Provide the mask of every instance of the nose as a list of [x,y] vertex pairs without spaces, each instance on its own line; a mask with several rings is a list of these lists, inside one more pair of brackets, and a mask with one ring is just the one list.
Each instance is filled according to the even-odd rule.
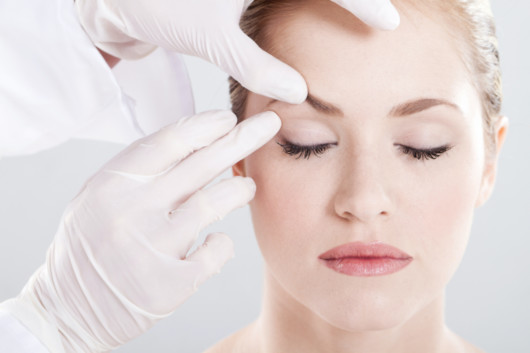
[[370,223],[387,218],[392,212],[392,203],[388,191],[389,185],[386,185],[385,167],[382,162],[373,156],[356,156],[350,159],[344,166],[341,177],[341,181],[337,190],[334,201],[335,213],[342,218],[351,221],[356,219],[361,222],[366,223]]

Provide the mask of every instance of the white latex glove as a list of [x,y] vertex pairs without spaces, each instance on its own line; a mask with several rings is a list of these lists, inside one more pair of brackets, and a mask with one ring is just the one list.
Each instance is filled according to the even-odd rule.
[[[186,54],[200,57],[214,64],[233,77],[246,88],[259,94],[291,103],[302,103],[307,95],[307,87],[301,75],[296,71],[264,51],[241,31],[239,23],[242,12],[252,2],[248,0],[76,0],[81,23],[96,46],[114,56],[124,59],[138,58],[146,55],[159,46]],[[384,29],[394,29],[399,23],[399,15],[389,0],[331,0],[353,13],[369,25]]]
[[[254,197],[255,185],[251,178],[232,177],[207,188],[202,188],[228,168],[260,147],[274,136],[280,127],[280,120],[275,113],[266,112],[247,119],[236,126],[236,117],[230,111],[216,111],[185,118],[133,143],[106,164],[86,182],[82,189],[66,208],[57,233],[48,251],[46,262],[32,277],[16,300],[12,314],[28,327],[34,327],[37,319],[58,331],[65,352],[104,352],[115,348],[148,330],[156,321],[169,315],[208,278],[219,271],[225,262],[233,256],[233,243],[227,235],[216,233],[208,235],[204,243],[192,253],[188,254],[201,230],[213,221],[221,219],[229,212],[248,203]],[[42,342],[50,342],[50,338],[33,331]],[[50,351],[58,352],[48,344]]]

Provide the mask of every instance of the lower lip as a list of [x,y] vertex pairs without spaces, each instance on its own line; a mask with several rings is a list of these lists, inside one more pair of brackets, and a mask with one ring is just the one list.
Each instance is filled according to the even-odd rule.
[[351,276],[374,276],[385,275],[397,272],[407,266],[412,260],[412,258],[400,259],[384,257],[377,257],[365,258],[352,257],[347,258],[324,260],[320,260],[325,262],[325,265],[337,272]]

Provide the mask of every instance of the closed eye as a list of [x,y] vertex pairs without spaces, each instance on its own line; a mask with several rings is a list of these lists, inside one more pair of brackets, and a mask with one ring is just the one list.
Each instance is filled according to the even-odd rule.
[[281,146],[283,150],[283,152],[291,156],[295,156],[297,160],[301,157],[308,159],[312,154],[318,157],[322,154],[328,149],[332,146],[336,146],[338,143],[330,143],[311,145],[297,145],[287,141],[284,143],[277,142],[277,144]]
[[433,160],[439,157],[446,152],[453,147],[449,145],[445,145],[438,147],[427,149],[418,149],[410,147],[411,146],[398,145],[402,152],[418,160],[426,160],[431,159]]
[[[332,146],[337,146],[337,143],[330,143],[310,145],[298,145],[287,141],[284,143],[277,142],[278,145],[282,147],[283,152],[298,159],[301,157],[308,159],[313,155],[319,157]],[[397,145],[403,153],[412,157],[418,160],[432,160],[436,159],[451,149],[454,146],[446,145],[428,149],[419,149],[403,145]]]

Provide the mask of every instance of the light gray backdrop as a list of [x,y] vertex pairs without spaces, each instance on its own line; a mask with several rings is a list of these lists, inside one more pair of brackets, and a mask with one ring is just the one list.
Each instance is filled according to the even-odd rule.
[[[502,154],[495,192],[486,205],[477,210],[467,254],[447,290],[447,323],[456,332],[491,353],[526,353],[530,352],[530,215],[530,91],[527,86],[530,82],[530,3],[525,0],[494,0],[492,5],[497,21],[504,81],[504,112],[511,120],[509,134]],[[0,159],[0,235],[3,243],[0,249],[0,300],[15,296],[35,269],[44,261],[46,249],[52,240],[64,208],[77,193],[87,178],[124,147],[116,144],[76,140],[33,156]],[[201,352],[214,343],[252,321],[260,311],[262,259],[254,238],[248,207],[233,212],[222,221],[209,227],[200,240],[210,231],[223,231],[231,235],[235,243],[236,257],[225,266],[220,274],[209,280],[169,318],[159,323],[147,333],[119,349],[120,353],[159,352]],[[197,111],[229,107],[225,74],[203,61],[193,58],[186,58],[193,84]]]

